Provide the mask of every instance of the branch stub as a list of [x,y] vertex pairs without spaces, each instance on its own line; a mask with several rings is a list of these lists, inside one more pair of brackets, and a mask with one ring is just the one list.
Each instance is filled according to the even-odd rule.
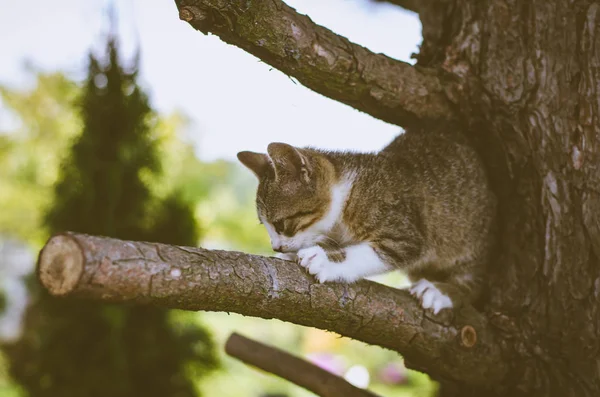
[[195,7],[183,7],[179,13],[179,18],[187,22],[192,23],[193,21],[198,22],[202,22],[208,18],[207,12],[202,9]]
[[185,7],[181,9],[179,13],[179,17],[180,19],[185,21],[190,22],[194,19],[194,13],[187,7]]
[[461,330],[461,341],[463,346],[470,348],[474,346],[476,344],[477,340],[477,335],[475,330],[472,326],[468,325],[465,325]]

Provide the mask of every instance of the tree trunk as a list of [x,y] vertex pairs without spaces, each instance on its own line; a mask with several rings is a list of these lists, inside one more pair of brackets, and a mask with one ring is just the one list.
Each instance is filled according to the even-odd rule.
[[[541,396],[600,396],[600,145],[600,3],[590,0],[481,1],[477,0],[435,1],[428,0],[420,11],[424,27],[424,41],[418,64],[432,68],[441,68],[458,82],[447,92],[487,164],[500,202],[498,252],[491,271],[489,311],[502,313],[513,329],[511,337],[506,339],[507,359],[513,366],[512,373],[497,393],[508,396],[519,394]],[[457,395],[469,395],[465,384]]]

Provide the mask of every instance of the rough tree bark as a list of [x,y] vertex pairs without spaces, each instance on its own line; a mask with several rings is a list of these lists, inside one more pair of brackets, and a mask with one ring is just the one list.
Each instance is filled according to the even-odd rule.
[[[600,394],[600,4],[593,0],[389,0],[417,11],[423,25],[423,40],[416,67],[375,54],[315,24],[278,0],[175,0],[181,18],[203,33],[213,33],[294,77],[309,88],[389,122],[426,131],[429,125],[451,120],[463,128],[484,159],[500,203],[497,254],[491,266],[489,298],[484,310],[489,322],[475,332],[502,351],[490,362],[482,352],[478,362],[493,376],[483,384],[478,376],[465,376],[463,364],[475,359],[457,347],[449,350],[457,356],[422,354],[410,362],[441,380],[443,396],[596,396]],[[381,288],[361,283],[350,289],[377,303]],[[419,335],[434,345],[441,326],[428,319]],[[417,308],[400,294],[387,298],[416,317]],[[380,345],[399,336],[373,330],[368,342]],[[326,286],[329,292],[320,298],[339,302],[343,286]],[[412,343],[391,347],[410,357]],[[353,317],[349,307],[335,310],[343,319]],[[206,258],[223,258],[222,253],[205,253]],[[316,320],[308,315],[304,324],[316,325]],[[459,342],[450,338],[445,346]],[[456,322],[449,326],[457,333]],[[455,365],[457,370],[442,370]]]

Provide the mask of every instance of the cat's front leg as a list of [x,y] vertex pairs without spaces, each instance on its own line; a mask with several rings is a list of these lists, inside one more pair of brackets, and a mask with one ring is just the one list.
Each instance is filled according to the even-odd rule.
[[339,249],[329,252],[319,245],[299,250],[297,254],[299,264],[307,269],[309,273],[315,276],[319,282],[336,281],[349,282],[353,282],[366,277],[387,272],[392,268],[384,263],[371,246],[367,242]]

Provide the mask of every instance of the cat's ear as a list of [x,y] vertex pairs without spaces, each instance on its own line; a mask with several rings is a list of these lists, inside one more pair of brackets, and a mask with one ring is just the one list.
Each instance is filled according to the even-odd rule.
[[276,142],[268,144],[267,151],[274,165],[276,175],[283,174],[299,178],[305,181],[308,181],[310,177],[310,167],[306,157],[299,152],[296,148],[288,144]]
[[249,151],[242,151],[237,154],[237,157],[240,162],[249,169],[260,179],[263,177],[273,175],[274,173],[273,167],[267,155],[262,153],[258,153]]

